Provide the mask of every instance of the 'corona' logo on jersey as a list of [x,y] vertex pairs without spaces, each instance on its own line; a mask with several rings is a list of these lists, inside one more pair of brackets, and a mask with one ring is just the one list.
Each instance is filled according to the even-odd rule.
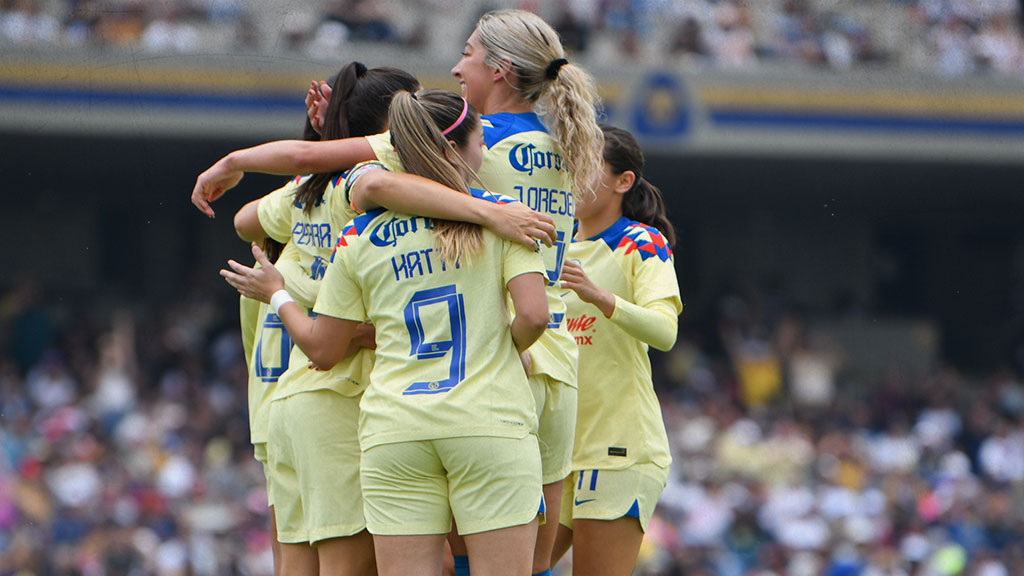
[[509,161],[511,166],[518,171],[533,175],[535,169],[552,169],[558,171],[562,170],[562,159],[561,155],[550,151],[544,151],[537,149],[536,145],[532,144],[518,144],[511,149],[509,153]]
[[416,232],[421,228],[433,231],[434,227],[432,220],[421,217],[413,217],[406,219],[392,218],[377,225],[371,232],[369,236],[370,242],[374,245],[380,247],[392,247],[396,245],[399,239],[407,234]]

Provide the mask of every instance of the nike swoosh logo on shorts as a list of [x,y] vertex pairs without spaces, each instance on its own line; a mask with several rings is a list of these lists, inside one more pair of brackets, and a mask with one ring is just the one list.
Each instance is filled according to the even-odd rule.
[[583,500],[575,499],[574,502],[575,505],[581,505],[588,502],[594,501],[597,499],[595,498],[591,499],[587,499]]

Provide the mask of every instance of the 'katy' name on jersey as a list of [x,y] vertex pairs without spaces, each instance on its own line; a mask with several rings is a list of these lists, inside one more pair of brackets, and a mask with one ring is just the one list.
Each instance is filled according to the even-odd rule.
[[[433,250],[428,248],[409,252],[392,257],[391,261],[396,281],[404,280],[431,274],[437,271],[443,272],[447,270],[446,263],[438,257],[434,257]],[[408,218],[392,218],[376,225],[370,233],[369,238],[371,244],[380,247],[395,247],[401,238],[411,233],[416,233],[419,229],[434,230],[434,224],[432,219],[416,216]],[[459,267],[457,262],[455,268]]]

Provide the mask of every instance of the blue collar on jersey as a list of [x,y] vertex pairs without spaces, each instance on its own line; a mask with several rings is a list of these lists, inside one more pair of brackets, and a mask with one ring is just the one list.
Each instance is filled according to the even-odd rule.
[[613,250],[617,247],[629,226],[636,223],[631,220],[623,216],[602,232],[590,238],[584,239],[587,241],[595,241],[602,240]]
[[537,114],[532,112],[518,113],[506,113],[505,112],[481,116],[490,123],[490,126],[484,125],[484,140],[488,149],[508,138],[524,132],[537,131],[547,133],[547,129]]

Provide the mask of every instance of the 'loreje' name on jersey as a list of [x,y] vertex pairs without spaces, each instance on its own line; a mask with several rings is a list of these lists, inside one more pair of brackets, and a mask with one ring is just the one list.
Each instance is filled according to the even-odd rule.
[[[484,164],[480,171],[481,177],[488,186],[504,194],[516,197],[530,208],[553,216],[574,217],[575,208],[562,157],[555,142],[537,115],[532,113],[500,113],[482,117],[485,144],[491,154],[485,155]],[[505,176],[511,175],[509,170],[502,170],[499,159],[503,159],[512,175],[519,174],[519,178],[505,178],[497,182],[506,182],[500,188],[490,184],[496,180],[488,177],[491,173],[503,172]]]

